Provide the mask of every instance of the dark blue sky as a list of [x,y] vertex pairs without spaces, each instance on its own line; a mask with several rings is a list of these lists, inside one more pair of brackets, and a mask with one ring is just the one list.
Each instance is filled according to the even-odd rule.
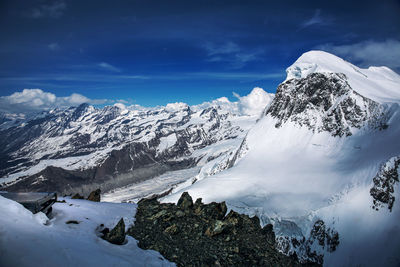
[[232,92],[245,95],[256,85],[270,92],[274,92],[277,85],[285,79],[285,69],[304,52],[313,49],[323,49],[336,54],[360,66],[377,65],[386,65],[399,73],[400,67],[400,1],[193,1],[77,1],[69,0],[47,1],[2,1],[0,3],[0,95],[5,96],[26,88],[38,88],[62,97],[78,93],[93,99],[123,99],[133,103],[149,106],[179,101],[193,104],[223,96],[232,97]]

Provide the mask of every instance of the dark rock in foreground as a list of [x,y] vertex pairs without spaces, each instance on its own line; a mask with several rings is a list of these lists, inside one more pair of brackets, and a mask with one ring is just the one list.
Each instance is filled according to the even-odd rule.
[[87,199],[88,200],[96,202],[100,202],[100,200],[101,190],[99,189],[92,191],[89,195]]
[[71,198],[72,199],[83,199],[85,198],[78,193],[74,194]]
[[127,233],[137,239],[141,248],[159,251],[164,257],[180,266],[300,266],[296,258],[286,256],[278,252],[275,247],[275,236],[271,224],[261,228],[259,219],[231,211],[225,216],[227,209],[225,202],[217,203],[203,204],[199,198],[194,204],[189,194],[184,192],[177,205],[170,203],[160,204],[156,198],[141,200],[138,204],[135,225],[130,228]]
[[117,225],[110,231],[109,231],[107,227],[103,232],[104,235],[103,238],[104,239],[113,244],[120,245],[121,245],[124,243],[125,239],[125,224],[123,219],[121,218]]

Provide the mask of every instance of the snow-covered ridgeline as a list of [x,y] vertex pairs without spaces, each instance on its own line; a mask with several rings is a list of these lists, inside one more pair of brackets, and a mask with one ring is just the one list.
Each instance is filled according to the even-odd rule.
[[[232,145],[222,150],[203,150],[203,154],[195,152],[216,143],[220,147],[223,141],[238,139],[239,144],[247,131],[261,115],[263,109],[271,100],[273,96],[260,88],[255,88],[248,96],[238,97],[238,101],[232,102],[225,98],[220,98],[214,101],[192,106],[182,103],[172,103],[164,107],[146,108],[136,106],[126,107],[120,104],[99,109],[84,104],[78,107],[64,110],[53,110],[16,126],[5,129],[0,132],[3,141],[0,145],[2,149],[4,161],[0,170],[2,177],[0,181],[3,186],[9,186],[30,179],[28,184],[24,184],[24,188],[34,185],[36,189],[49,183],[44,172],[50,166],[61,168],[57,175],[66,176],[71,175],[61,170],[73,171],[73,176],[93,177],[101,183],[109,176],[128,174],[133,170],[151,164],[162,164],[160,172],[170,169],[168,165],[170,161],[185,162],[182,168],[191,167],[192,162],[206,163],[205,159],[218,157],[229,150]],[[159,172],[138,179],[146,179]],[[128,178],[123,178],[123,183],[129,183]],[[45,178],[38,181],[36,175]],[[57,187],[52,190],[63,190]]]

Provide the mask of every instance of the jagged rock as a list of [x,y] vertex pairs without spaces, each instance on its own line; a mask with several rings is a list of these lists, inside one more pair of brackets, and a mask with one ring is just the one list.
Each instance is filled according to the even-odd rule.
[[[223,218],[225,215],[227,211],[226,203],[224,202],[219,203],[213,202],[212,202],[207,205],[196,205],[196,213],[199,214],[200,214],[205,217],[209,217],[213,219],[219,220]],[[200,202],[201,204],[201,199]]]
[[370,190],[370,194],[373,198],[373,209],[377,210],[387,204],[387,207],[391,212],[393,207],[395,199],[394,192],[396,183],[399,183],[399,176],[400,156],[396,157],[393,157],[386,162],[381,166],[380,170],[377,175],[373,179],[374,186]]
[[[117,225],[110,231],[108,232],[108,228],[105,229],[107,229],[104,233],[106,234],[102,238],[113,244],[120,245],[124,243],[125,239],[125,234],[126,236],[125,229],[125,224],[123,218],[121,218]],[[103,232],[105,230],[104,228]]]
[[74,194],[71,198],[72,199],[83,199],[85,198],[78,193]]
[[284,122],[291,121],[301,126],[305,126],[312,131],[321,132],[327,131],[333,136],[349,136],[353,134],[352,128],[360,128],[365,125],[368,125],[372,128],[382,130],[387,128],[385,115],[381,106],[376,102],[359,94],[353,90],[347,82],[347,78],[344,74],[336,73],[312,73],[305,78],[297,79],[291,79],[278,86],[274,101],[268,108],[265,113],[277,119],[276,128],[279,128]]
[[310,236],[308,240],[309,247],[311,247],[315,241],[317,241],[319,245],[323,248],[327,247],[327,252],[331,252],[335,251],[340,242],[339,241],[339,236],[338,232],[333,229],[329,228],[326,227],[325,222],[321,220],[317,220],[314,224],[312,230],[311,228]]
[[273,230],[273,226],[272,224],[269,224],[265,225],[262,229],[263,234],[266,236],[267,236],[267,241],[272,245],[274,245],[275,241],[275,234]]
[[276,250],[274,242],[274,233],[271,224],[261,228],[259,219],[231,211],[225,216],[227,210],[225,202],[217,203],[203,204],[199,198],[193,205],[192,199],[188,193],[183,193],[177,205],[169,203],[160,203],[155,199],[142,199],[138,204],[135,224],[128,230],[127,234],[132,236],[139,241],[138,246],[144,249],[151,249],[159,251],[164,257],[180,266],[299,266],[298,261],[293,257],[286,256]]
[[[274,223],[277,229],[276,246],[277,249],[286,255],[293,257],[298,258],[300,262],[314,262],[322,265],[324,258],[324,251],[330,252],[334,252],[339,244],[339,233],[334,229],[326,226],[325,222],[318,218],[314,223],[307,238],[301,233],[301,229],[293,222],[284,220],[278,223]],[[287,234],[282,234],[282,228],[286,228]]]
[[100,202],[101,194],[101,190],[99,189],[95,189],[97,190],[92,191],[89,195],[87,199],[88,200],[96,202]]
[[186,211],[187,210],[193,206],[193,201],[190,195],[186,192],[184,192],[181,196],[179,200],[178,201],[177,206],[181,208],[181,209]]
[[226,229],[227,229],[228,223],[219,220],[215,220],[214,224],[208,228],[207,229],[205,233],[207,236],[212,237],[221,233]]

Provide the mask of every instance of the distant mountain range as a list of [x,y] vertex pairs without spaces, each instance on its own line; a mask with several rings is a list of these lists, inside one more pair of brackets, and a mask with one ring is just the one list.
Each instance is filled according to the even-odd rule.
[[[261,115],[263,109],[273,98],[273,94],[268,94],[260,88],[255,88],[250,95],[242,98],[242,102],[231,102],[226,98],[222,98],[195,106],[189,106],[183,103],[173,103],[164,107],[144,108],[135,106],[126,108],[120,105],[109,106],[99,109],[86,104],[61,110],[52,110],[24,120],[13,114],[6,114],[1,121],[0,139],[1,155],[0,171],[2,188],[12,191],[56,191],[63,194],[78,192],[86,194],[98,186],[104,191],[151,178],[170,170],[182,169],[204,164],[223,156],[239,145],[247,131]],[[209,148],[217,143],[217,149]],[[250,101],[254,105],[248,105],[245,101]]]

